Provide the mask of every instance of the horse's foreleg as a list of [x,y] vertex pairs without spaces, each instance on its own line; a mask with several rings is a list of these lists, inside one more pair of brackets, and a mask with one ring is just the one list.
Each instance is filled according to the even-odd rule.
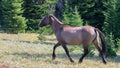
[[71,62],[74,62],[69,54],[68,48],[67,48],[65,44],[62,45],[62,46],[64,49],[68,57]]
[[79,60],[79,64],[80,63],[82,62],[84,57],[88,54],[88,45],[83,45],[84,50],[84,54],[82,56]]
[[54,45],[53,50],[52,59],[54,60],[56,57],[55,50],[59,45],[60,47],[60,43],[58,41],[58,43]]

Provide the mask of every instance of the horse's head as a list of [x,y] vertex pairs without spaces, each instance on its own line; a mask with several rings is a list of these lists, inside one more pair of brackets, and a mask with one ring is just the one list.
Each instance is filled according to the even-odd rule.
[[53,14],[49,14],[47,15],[46,15],[38,25],[40,27],[41,27],[51,24],[50,19],[52,15]]

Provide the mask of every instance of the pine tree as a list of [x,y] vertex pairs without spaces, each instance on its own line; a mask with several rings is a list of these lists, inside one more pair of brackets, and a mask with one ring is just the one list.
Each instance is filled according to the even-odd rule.
[[69,10],[69,5],[67,5],[67,1],[66,0],[65,7],[67,9],[63,10],[65,11],[63,17],[64,17],[63,22],[69,25],[74,26],[79,26],[83,25],[83,22],[77,8],[76,6],[75,9],[71,12],[70,8]]
[[111,0],[106,4],[107,8],[107,11],[105,13],[106,18],[105,23],[103,29],[104,27],[104,33],[105,31],[107,35],[108,34],[112,33],[113,35],[113,39],[115,39],[120,38],[120,37],[119,34],[120,36],[119,32],[117,32],[115,31],[119,31],[119,23],[118,23],[120,18],[119,17],[120,13],[119,15],[119,8],[118,10],[119,5],[118,7],[119,0],[117,3],[117,0]]
[[64,9],[66,9],[65,6],[65,1],[67,0],[58,0],[55,6],[55,10],[54,15],[61,21],[62,21],[64,13]]
[[105,22],[103,28],[104,31],[107,37],[108,48],[108,52],[107,55],[112,56],[116,56],[116,51],[115,47],[118,47],[117,42],[118,44],[117,40],[120,38],[119,25],[120,27],[119,22],[120,17],[119,19],[120,14],[118,14],[120,11],[117,11],[119,6],[116,4],[120,3],[119,0],[117,3],[117,0],[110,0],[104,5],[107,6],[107,11],[105,13],[105,18],[106,16]]
[[22,16],[23,10],[22,8],[23,0],[1,0],[1,6],[2,4],[1,8],[2,12],[1,10],[2,14],[2,18],[3,16],[2,20],[3,24],[2,25],[2,29],[8,32],[17,33],[21,32],[25,32],[26,24],[26,19]]
[[67,0],[68,3],[66,4],[69,5],[70,12],[74,12],[73,11],[77,5],[78,9],[78,11],[81,16],[81,19],[82,17],[84,24],[83,22],[84,26],[86,23],[92,26],[99,28],[101,31],[102,29],[102,27],[104,23],[105,17],[103,11],[107,10],[106,9],[106,7],[104,5],[105,1],[103,0]]
[[75,11],[73,13],[71,18],[70,16],[70,24],[73,26],[79,26],[83,25],[83,22],[80,15],[79,14],[78,10],[75,6]]
[[[119,29],[120,29],[120,24],[119,23],[120,22],[120,1],[119,0],[117,0],[117,4],[116,4],[116,15],[118,16],[116,17],[115,30],[116,30],[114,33],[116,39],[120,39],[120,30]],[[116,31],[117,31],[117,32]]]
[[25,11],[24,12],[24,16],[28,19],[27,24],[27,30],[29,31],[33,31],[38,30],[38,26],[37,26],[40,21],[41,18],[42,20],[42,17],[49,13],[52,13],[54,9],[53,10],[54,6],[53,3],[54,5],[56,1],[54,0],[33,0],[35,1],[31,0],[23,0],[25,1],[24,6]]
[[1,2],[2,4],[1,0],[0,1],[0,29],[2,25],[2,5]]

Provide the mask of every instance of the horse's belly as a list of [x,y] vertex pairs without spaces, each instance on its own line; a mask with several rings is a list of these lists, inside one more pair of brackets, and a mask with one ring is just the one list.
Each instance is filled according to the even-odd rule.
[[81,44],[81,40],[80,39],[76,40],[78,39],[69,39],[71,40],[66,40],[64,41],[68,44],[72,44],[70,45],[74,44],[77,45]]
[[82,43],[78,42],[77,43],[75,42],[67,42],[67,44],[72,45],[80,45]]
[[70,45],[74,44],[77,45],[81,44],[82,41],[81,38],[82,40],[81,36],[75,35],[70,36],[68,35],[69,36],[64,36],[64,41],[68,44],[72,44]]

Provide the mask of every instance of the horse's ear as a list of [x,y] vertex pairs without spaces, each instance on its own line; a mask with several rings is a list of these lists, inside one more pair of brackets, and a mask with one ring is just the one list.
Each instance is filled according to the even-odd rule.
[[52,24],[53,22],[53,18],[54,20],[53,15],[54,14],[49,14],[48,16],[49,18],[49,22],[50,20],[49,24]]
[[48,15],[50,19],[52,17],[54,16],[51,14]]
[[55,16],[52,14],[47,14],[50,16]]

